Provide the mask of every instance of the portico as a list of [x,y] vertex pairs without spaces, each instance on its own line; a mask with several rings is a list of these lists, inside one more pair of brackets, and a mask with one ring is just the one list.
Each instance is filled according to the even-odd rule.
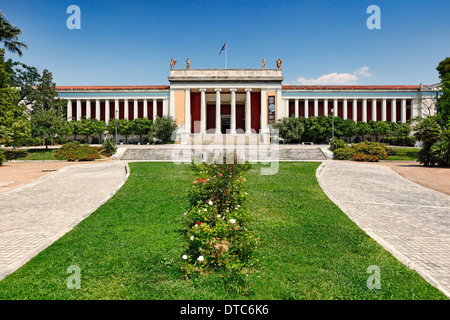
[[170,109],[174,110],[175,118],[182,131],[186,133],[217,134],[235,134],[242,133],[246,134],[259,133],[267,129],[267,126],[275,122],[275,116],[269,119],[267,109],[269,96],[273,100],[274,110],[281,104],[282,77],[280,69],[235,69],[217,70],[188,69],[184,70],[172,70],[169,78],[170,84]]

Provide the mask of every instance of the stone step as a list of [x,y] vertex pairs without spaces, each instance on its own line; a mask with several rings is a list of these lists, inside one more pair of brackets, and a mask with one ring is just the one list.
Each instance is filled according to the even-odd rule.
[[[319,147],[315,148],[284,148],[271,149],[270,145],[266,148],[246,148],[238,149],[237,151],[241,158],[251,161],[274,161],[278,160],[280,161],[313,160],[325,160],[327,159],[323,151]],[[127,148],[122,157],[120,158],[123,160],[139,160],[162,161],[190,161],[195,155],[196,159],[201,154],[203,149],[196,149],[174,145],[173,147],[155,148]],[[221,151],[226,149],[219,148],[220,152]],[[214,149],[208,149],[213,152],[214,152]]]

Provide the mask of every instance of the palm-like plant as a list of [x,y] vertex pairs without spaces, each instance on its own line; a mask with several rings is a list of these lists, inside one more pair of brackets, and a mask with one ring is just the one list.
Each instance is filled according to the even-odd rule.
[[7,20],[4,14],[0,11],[0,41],[3,42],[4,46],[7,50],[11,52],[16,53],[20,56],[22,56],[22,49],[28,47],[25,43],[18,41],[18,36],[22,34],[22,31],[18,28],[10,24]]

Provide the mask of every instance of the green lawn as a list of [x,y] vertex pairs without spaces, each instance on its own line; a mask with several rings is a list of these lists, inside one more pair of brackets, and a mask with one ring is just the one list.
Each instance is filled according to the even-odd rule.
[[385,159],[387,160],[394,161],[417,161],[418,159],[418,154],[420,150],[421,149],[415,148],[393,148],[398,152],[394,155],[388,156],[389,157]]
[[[168,163],[130,163],[131,176],[119,192],[80,224],[21,268],[0,282],[0,299],[295,299],[445,299],[444,295],[430,285],[414,271],[408,269],[363,232],[329,200],[317,184],[315,173],[318,163],[281,163],[278,174],[271,176],[261,176],[257,165],[246,173],[248,198],[247,202],[253,217],[250,228],[258,232],[260,241],[255,258],[259,260],[258,271],[244,283],[237,283],[213,274],[190,280],[182,279],[181,265],[185,242],[185,222],[183,214],[188,205],[187,190],[195,175],[190,166]],[[381,274],[381,289],[368,290],[367,279],[371,275],[365,272],[370,265],[379,266]],[[67,289],[66,284],[69,275],[66,268],[77,264],[81,273],[81,289]]]

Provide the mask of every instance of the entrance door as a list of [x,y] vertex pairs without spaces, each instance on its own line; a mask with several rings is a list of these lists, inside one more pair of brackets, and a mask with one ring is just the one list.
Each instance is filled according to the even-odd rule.
[[228,129],[229,131],[231,127],[230,122],[230,117],[228,116],[223,116],[222,114],[221,121],[221,132],[222,134],[226,134]]

